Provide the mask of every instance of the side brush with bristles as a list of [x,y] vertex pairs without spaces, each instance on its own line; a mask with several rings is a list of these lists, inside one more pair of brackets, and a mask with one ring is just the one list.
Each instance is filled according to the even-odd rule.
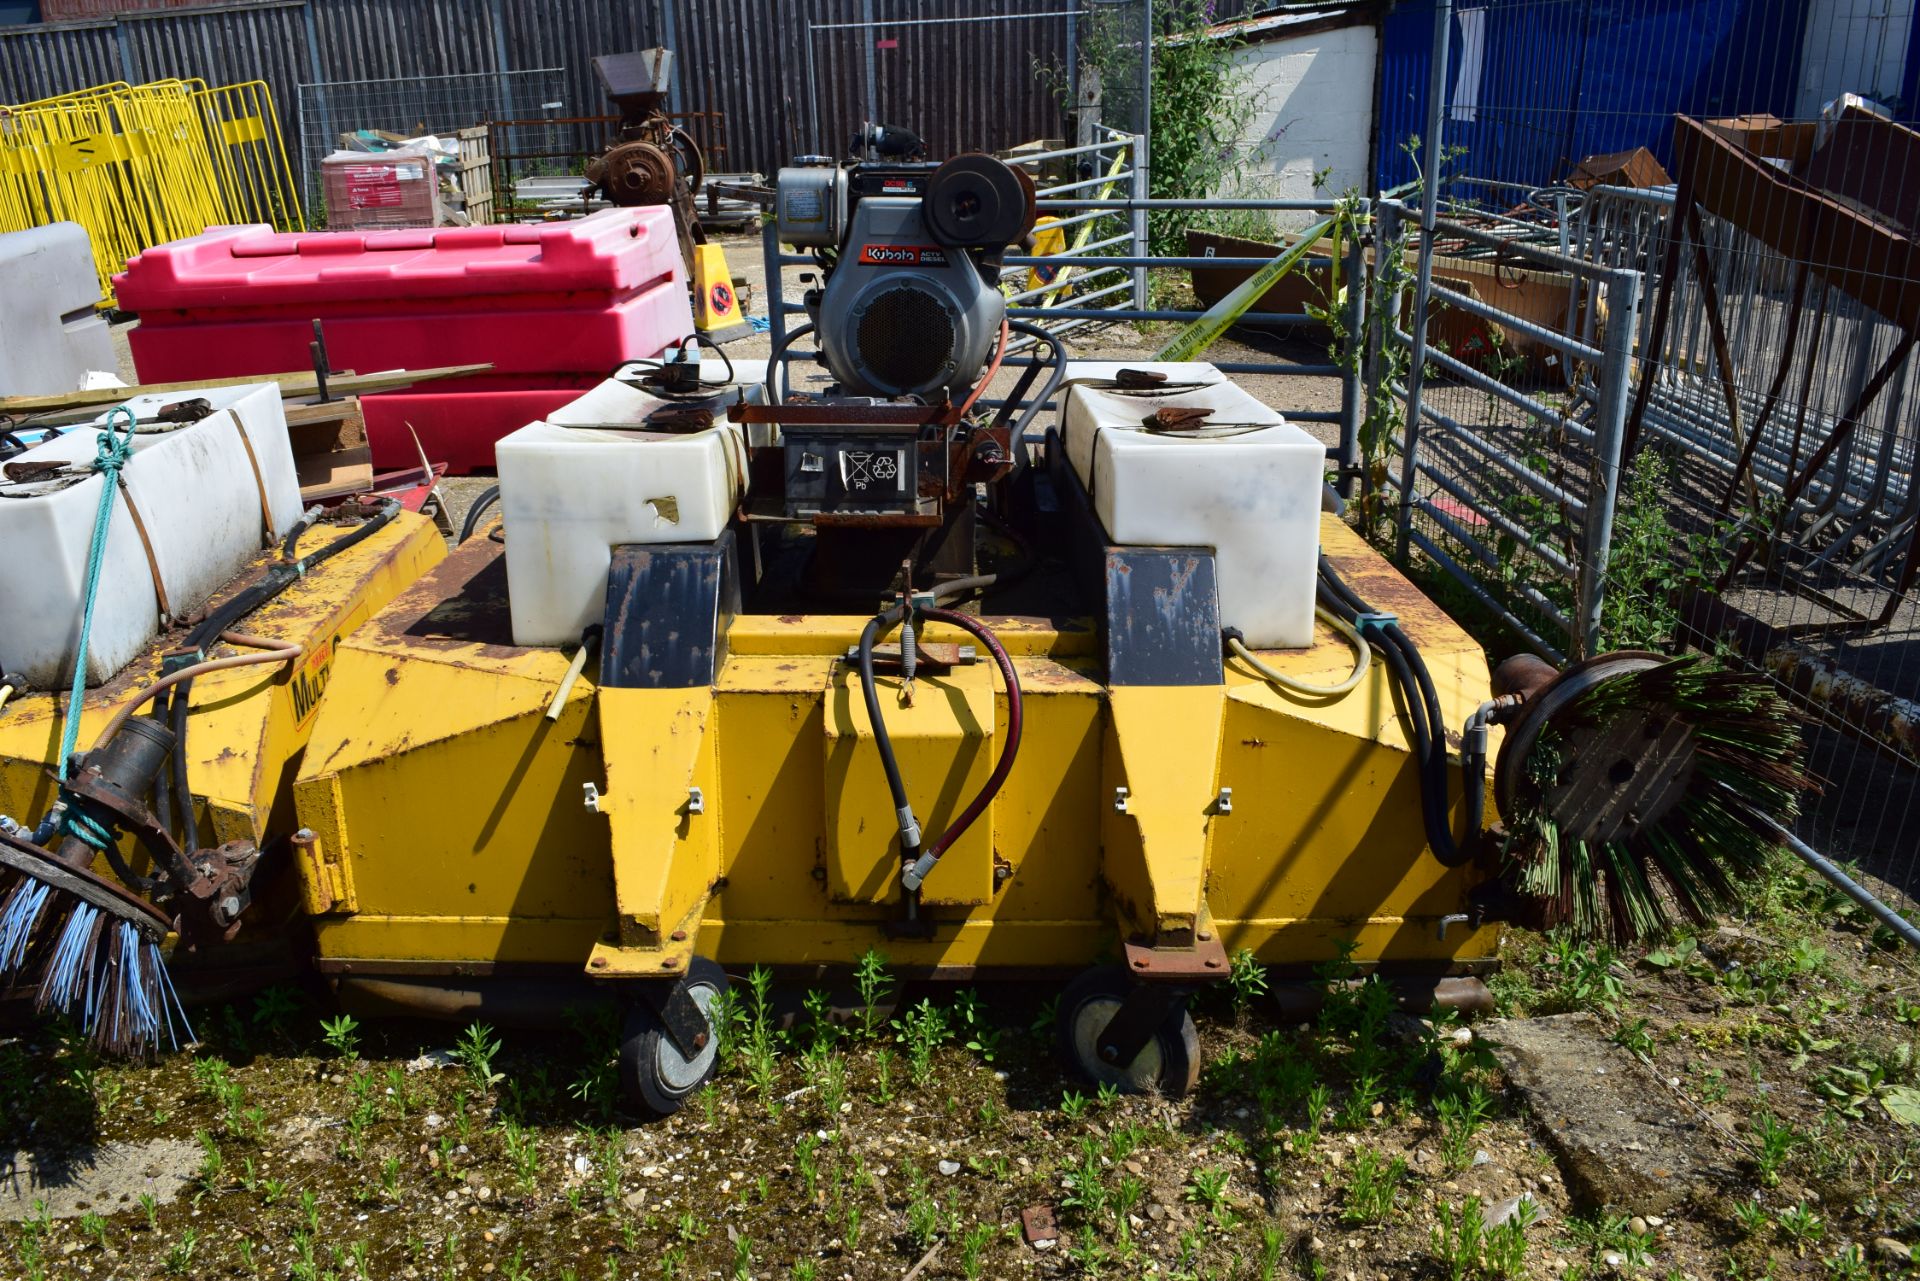
[[1665,934],[1681,921],[1703,922],[1738,905],[1744,886],[1758,878],[1779,846],[1778,827],[1791,827],[1801,795],[1810,790],[1799,718],[1766,678],[1729,671],[1698,655],[1667,659],[1647,654],[1612,654],[1575,667],[1532,695],[1509,731],[1496,780],[1509,831],[1507,873],[1515,891],[1538,904],[1544,924],[1621,942]]
[[166,916],[128,888],[94,871],[96,856],[118,861],[116,819],[152,785],[153,772],[172,746],[173,735],[155,721],[136,718],[74,764],[53,812],[29,841],[0,831],[0,982],[17,990],[31,989],[37,1013],[63,1013],[80,1026],[97,1050],[122,1055],[148,1053],[166,1042],[175,1047],[192,1034],[166,968],[161,946],[172,925]]

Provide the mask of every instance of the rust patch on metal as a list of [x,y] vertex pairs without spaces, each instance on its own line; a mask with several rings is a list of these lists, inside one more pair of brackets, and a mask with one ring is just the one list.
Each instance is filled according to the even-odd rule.
[[1209,925],[1195,935],[1191,947],[1161,947],[1130,941],[1123,943],[1124,958],[1127,970],[1141,981],[1209,982],[1225,978],[1230,971],[1224,945]]

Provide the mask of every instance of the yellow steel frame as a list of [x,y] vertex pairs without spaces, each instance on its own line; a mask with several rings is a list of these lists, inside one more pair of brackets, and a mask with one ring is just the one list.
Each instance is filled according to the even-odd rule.
[[[590,668],[547,720],[568,655],[499,643],[504,609],[496,546],[474,539],[367,627],[345,640],[295,792],[300,821],[321,835],[307,868],[322,966],[358,974],[555,966],[613,979],[681,974],[696,951],[728,963],[847,964],[878,944],[902,967],[942,973],[1072,968],[1112,955],[1121,936],[1179,949],[1207,932],[1270,963],[1306,965],[1332,956],[1336,940],[1356,940],[1359,960],[1437,972],[1491,959],[1496,931],[1450,922],[1491,868],[1443,868],[1426,849],[1415,768],[1382,666],[1346,697],[1302,700],[1229,663],[1218,686],[1109,689],[1099,684],[1092,629],[1021,618],[990,619],[1022,678],[1026,734],[1017,764],[948,886],[927,896],[931,938],[887,937],[882,926],[898,914],[894,817],[843,657],[866,620],[841,616],[740,616],[728,630],[726,656],[710,689],[595,690]],[[889,729],[929,812],[971,793],[1006,727],[1006,689],[985,664],[919,682],[913,709],[900,708],[896,682],[883,682]],[[1446,723],[1458,725],[1489,693],[1480,647],[1338,521],[1327,519],[1322,546],[1362,595],[1397,615],[1431,666]],[[1344,642],[1324,631],[1313,648],[1262,656],[1303,679],[1336,680],[1352,662]],[[965,635],[935,624],[925,640],[964,643]]]
[[[291,773],[319,718],[320,695],[328,685],[341,643],[445,555],[445,544],[429,520],[403,512],[388,527],[320,565],[246,619],[247,632],[269,640],[299,643],[304,653],[292,669],[244,667],[209,674],[194,681],[189,702],[188,781],[195,798],[199,840],[208,846],[242,838],[258,843],[293,832]],[[53,805],[57,788],[51,775],[65,722],[66,694],[36,693],[17,698],[0,709],[0,811],[31,825]],[[114,712],[159,674],[161,655],[158,642],[105,685],[84,695],[78,741],[84,751]],[[302,539],[305,552],[321,546],[331,530],[324,526]],[[130,863],[143,868],[144,856],[128,837],[122,844]]]

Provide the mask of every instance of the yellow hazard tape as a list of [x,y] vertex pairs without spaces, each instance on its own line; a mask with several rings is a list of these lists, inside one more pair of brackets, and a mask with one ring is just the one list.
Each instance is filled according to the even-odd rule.
[[1230,327],[1277,281],[1288,274],[1308,256],[1313,247],[1338,221],[1331,216],[1311,226],[1302,233],[1300,239],[1278,256],[1262,266],[1200,317],[1187,325],[1155,353],[1153,360],[1160,362],[1181,362],[1194,360],[1209,347]]

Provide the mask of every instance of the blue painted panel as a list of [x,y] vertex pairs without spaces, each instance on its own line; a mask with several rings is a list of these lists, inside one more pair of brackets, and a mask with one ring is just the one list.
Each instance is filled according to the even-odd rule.
[[[1670,156],[1673,115],[1790,114],[1804,28],[1806,0],[1550,0],[1546,3],[1499,3],[1482,7],[1485,34],[1477,106],[1445,125],[1446,146],[1466,150],[1449,168],[1454,172],[1533,185],[1558,181],[1584,156],[1645,146],[1666,164]],[[1434,6],[1425,0],[1396,7],[1383,23],[1378,175],[1382,189],[1413,179],[1417,169],[1400,144],[1425,131]],[[1457,81],[1462,55],[1462,18],[1456,9],[1447,87],[1459,115]]]

